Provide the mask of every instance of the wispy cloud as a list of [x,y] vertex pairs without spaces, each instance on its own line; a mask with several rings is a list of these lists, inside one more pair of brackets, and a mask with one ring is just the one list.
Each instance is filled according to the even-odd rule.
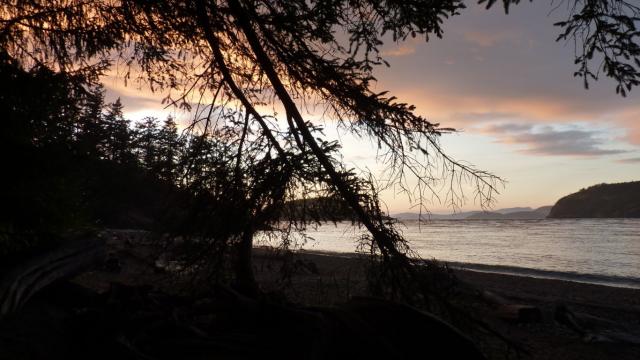
[[493,121],[511,118],[517,118],[521,117],[518,114],[509,112],[479,111],[475,112],[455,112],[450,115],[451,119],[456,121],[473,122],[491,122]]
[[131,84],[130,86],[125,86],[124,80],[112,75],[103,79],[103,84],[107,92],[107,100],[111,100],[119,97],[125,105],[127,111],[135,111],[148,108],[157,108],[161,106],[162,94],[153,94],[148,88],[139,86],[135,84]]
[[624,109],[613,115],[614,121],[618,122],[626,129],[626,133],[625,140],[633,144],[640,145],[640,106]]
[[592,130],[576,128],[564,129],[559,129],[552,126],[544,126],[540,127],[529,124],[508,123],[500,124],[490,125],[483,128],[483,132],[496,137],[497,142],[525,146],[518,151],[528,154],[537,155],[566,156],[589,157],[621,154],[629,152],[627,150],[602,148],[608,142],[603,137],[603,130]]
[[595,128],[604,124],[625,134],[622,138],[612,139],[640,146],[640,105],[636,102],[621,98],[606,99],[598,96],[590,97],[588,92],[584,93],[584,98],[574,96],[560,97],[554,93],[525,96],[519,96],[512,91],[503,90],[497,93],[479,91],[475,94],[464,93],[464,89],[459,93],[450,89],[436,90],[429,88],[427,81],[425,88],[414,87],[393,92],[401,99],[417,106],[417,111],[428,119],[441,125],[471,131],[489,123],[517,122],[551,126],[581,123],[588,124]]
[[400,46],[396,48],[383,51],[382,54],[383,56],[398,57],[407,56],[415,53],[416,50],[415,47],[406,45],[400,45]]
[[621,159],[617,160],[618,163],[629,164],[633,164],[640,163],[640,157],[633,157],[635,158],[631,158]]

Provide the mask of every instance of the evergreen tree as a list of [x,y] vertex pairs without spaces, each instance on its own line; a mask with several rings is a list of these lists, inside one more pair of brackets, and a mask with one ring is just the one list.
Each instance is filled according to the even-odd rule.
[[45,146],[51,144],[66,144],[73,138],[74,128],[82,111],[83,104],[89,97],[84,88],[84,83],[81,78],[62,73],[57,73],[41,65],[36,65],[29,68],[10,56],[5,50],[0,48],[0,107],[2,115],[0,138],[3,145],[13,144]]
[[105,91],[103,85],[99,84],[90,88],[87,93],[77,124],[76,139],[77,147],[81,153],[89,157],[96,158],[106,158],[106,145],[108,141],[108,131],[103,120],[104,98]]
[[177,125],[173,117],[168,116],[165,120],[159,132],[158,137],[159,158],[158,161],[158,175],[164,179],[173,182],[175,179],[177,171],[177,162],[180,156],[180,152],[183,144],[179,137],[178,132]]
[[106,146],[106,150],[108,158],[119,163],[124,164],[133,162],[135,158],[132,147],[133,146],[132,131],[130,127],[130,120],[126,119],[123,114],[123,107],[119,97],[115,102],[108,105],[104,117],[104,123],[108,136],[108,140]]
[[145,117],[135,125],[136,133],[136,150],[139,161],[145,168],[155,174],[158,174],[159,158],[160,154],[159,147],[159,137],[158,120],[154,117]]
[[4,255],[13,255],[54,241],[53,233],[63,232],[85,223],[82,181],[76,171],[77,164],[72,156],[76,147],[75,138],[79,124],[91,94],[86,91],[87,84],[82,78],[52,71],[39,65],[29,68],[11,58],[4,50],[0,48],[0,106],[2,117],[0,124],[0,152],[3,156],[2,173],[0,177],[0,259],[7,260]]
[[[265,223],[279,221],[277,212],[270,218],[257,215],[278,202],[261,201],[269,195],[290,196],[318,189],[344,199],[370,234],[370,252],[382,261],[382,276],[393,281],[392,289],[414,299],[416,281],[407,243],[396,229],[387,222],[378,198],[378,191],[368,174],[357,174],[340,161],[339,144],[323,136],[320,128],[299,109],[310,102],[323,106],[326,116],[356,135],[369,137],[378,145],[390,167],[387,179],[402,189],[432,189],[441,183],[450,184],[447,203],[459,203],[465,198],[457,192],[456,181],[468,180],[476,191],[476,198],[483,205],[490,204],[499,178],[454,160],[441,149],[438,136],[452,131],[415,113],[415,107],[374,88],[373,67],[385,64],[380,48],[385,35],[397,42],[414,36],[442,36],[445,19],[459,14],[465,6],[461,0],[365,0],[361,1],[257,0],[119,1],[60,1],[30,0],[17,7],[12,0],[5,2],[0,42],[13,58],[71,72],[76,71],[94,79],[109,66],[108,56],[118,56],[133,68],[142,70],[139,77],[155,91],[182,92],[177,99],[167,98],[174,105],[190,108],[189,98],[211,98],[216,100],[208,115],[194,120],[205,125],[202,133],[212,132],[213,123],[235,153],[237,179],[265,195],[242,191],[256,207],[255,218]],[[623,95],[640,83],[640,50],[637,26],[640,9],[634,2],[620,0],[572,0],[566,7],[568,20],[557,24],[563,30],[559,38],[575,40],[577,73],[586,80],[604,73],[618,83],[616,90]],[[155,128],[149,121],[140,128],[140,156],[148,169],[156,167]],[[277,181],[262,181],[260,170],[266,163]],[[422,206],[432,194],[419,190],[415,197]],[[433,173],[435,163],[444,166],[445,180]],[[238,106],[239,117],[227,116],[232,103]],[[406,181],[412,174],[419,185],[409,187]],[[501,0],[506,9],[521,0]],[[490,7],[499,0],[478,0]],[[271,109],[285,109],[279,119]],[[235,233],[250,242],[250,236]]]

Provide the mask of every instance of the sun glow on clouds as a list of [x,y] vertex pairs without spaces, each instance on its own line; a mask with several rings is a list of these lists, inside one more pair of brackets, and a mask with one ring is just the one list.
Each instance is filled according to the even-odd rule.
[[481,131],[486,134],[496,137],[498,142],[507,144],[520,145],[518,151],[524,154],[532,155],[555,156],[589,157],[624,154],[631,151],[618,148],[605,148],[606,144],[611,143],[611,136],[607,137],[609,129],[590,129],[578,125],[552,126],[548,125],[540,126],[516,123],[503,123],[501,124],[493,124],[483,127]]
[[401,45],[396,48],[388,50],[383,51],[382,54],[384,56],[394,57],[407,56],[415,53],[415,49],[413,46]]
[[416,46],[412,56],[390,59],[392,69],[382,69],[378,74],[377,91],[389,90],[402,101],[415,104],[418,112],[434,123],[463,130],[456,136],[443,136],[445,149],[476,165],[506,178],[509,182],[500,197],[498,207],[553,204],[559,197],[595,183],[640,180],[640,103],[637,89],[625,99],[617,96],[613,90],[613,82],[603,77],[588,90],[583,89],[580,79],[573,79],[573,44],[554,43],[558,29],[552,26],[563,14],[549,17],[550,4],[528,3],[514,8],[507,17],[499,11],[488,12],[476,7],[445,24],[445,38]]
[[[614,182],[640,179],[640,89],[635,89],[626,99],[615,95],[612,82],[604,78],[587,90],[583,90],[581,81],[571,77],[574,70],[572,44],[554,43],[558,30],[552,24],[562,18],[562,14],[548,15],[551,8],[548,2],[526,2],[512,8],[508,16],[497,7],[490,11],[474,6],[444,24],[444,39],[431,39],[428,44],[417,38],[399,44],[391,43],[383,48],[382,55],[392,64],[390,69],[382,67],[375,72],[379,80],[374,91],[388,90],[402,102],[415,104],[418,112],[432,122],[462,130],[461,134],[444,136],[442,140],[445,151],[505,178],[509,182],[499,198],[498,207],[550,205],[561,196],[598,182]],[[111,97],[121,96],[127,112],[132,118],[146,116],[150,113],[162,119],[166,113],[160,101],[167,94],[153,94],[132,86],[124,87],[121,82],[106,84]],[[345,160],[369,167],[375,163],[375,147],[367,141],[358,141],[342,135]],[[392,193],[384,195],[392,211],[403,211],[409,208],[406,198],[397,197]],[[338,135],[329,129],[328,136]],[[263,108],[271,114],[275,109]]]

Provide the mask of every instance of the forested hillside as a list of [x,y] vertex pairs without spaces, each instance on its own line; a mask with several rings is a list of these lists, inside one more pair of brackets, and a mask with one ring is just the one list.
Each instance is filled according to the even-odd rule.
[[[53,246],[58,237],[71,230],[108,227],[150,229],[159,224],[166,227],[175,225],[189,206],[198,201],[198,189],[208,187],[201,182],[202,172],[221,171],[225,164],[211,155],[217,144],[208,136],[180,136],[175,121],[170,117],[161,122],[151,116],[136,124],[124,117],[121,101],[105,104],[104,89],[99,86],[89,86],[83,78],[57,74],[40,67],[25,70],[0,51],[0,107],[5,111],[0,127],[0,150],[4,158],[0,189],[0,258]],[[212,198],[213,192],[206,192],[206,197]],[[193,166],[196,161],[207,166]]]
[[553,207],[549,215],[550,218],[636,218],[640,217],[640,181],[612,184],[598,184],[561,198]]

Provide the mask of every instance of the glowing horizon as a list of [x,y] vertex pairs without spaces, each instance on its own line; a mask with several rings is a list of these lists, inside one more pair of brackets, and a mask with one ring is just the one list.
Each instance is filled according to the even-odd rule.
[[[433,122],[463,131],[442,137],[443,149],[457,159],[466,161],[506,179],[506,186],[498,197],[494,208],[552,206],[560,197],[598,183],[612,183],[640,180],[640,100],[636,89],[625,98],[616,95],[612,81],[603,77],[586,91],[580,78],[573,78],[573,45],[555,42],[559,29],[552,26],[562,15],[561,11],[548,15],[551,8],[548,3],[523,3],[512,8],[507,16],[499,7],[489,10],[474,5],[445,24],[443,39],[432,39],[429,43],[416,39],[385,46],[382,52],[392,67],[376,69],[378,80],[374,91],[388,90],[402,101],[416,105],[418,113]],[[135,120],[145,115],[163,117],[173,110],[162,110],[161,96],[140,90],[120,86],[107,83],[108,99],[121,98],[128,116]],[[344,160],[353,166],[375,166],[375,151],[365,142],[342,136]],[[384,193],[382,198],[390,212],[414,211],[405,197],[398,196],[391,190]],[[427,208],[434,213],[452,212],[450,208],[435,201]],[[478,209],[470,192],[468,201],[461,211]]]

